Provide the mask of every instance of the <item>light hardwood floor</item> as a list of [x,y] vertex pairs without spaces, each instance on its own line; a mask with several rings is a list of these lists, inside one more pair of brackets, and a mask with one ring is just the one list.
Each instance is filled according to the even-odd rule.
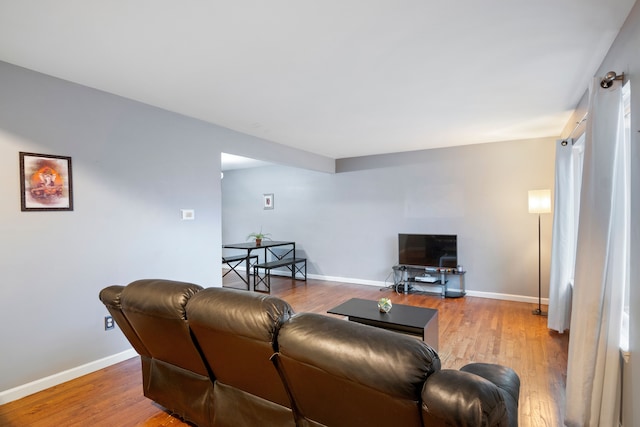
[[[562,426],[568,346],[568,335],[551,332],[546,328],[546,318],[532,315],[533,304],[468,297],[456,299],[443,299],[438,296],[423,294],[398,294],[393,290],[369,286],[311,280],[304,282],[274,276],[272,280],[272,294],[288,301],[297,313],[304,311],[321,313],[353,297],[375,300],[383,296],[391,298],[393,303],[427,307],[439,309],[440,355],[443,368],[458,368],[470,362],[487,362],[511,366],[520,375],[521,387],[519,407],[519,423],[521,427]],[[13,402],[0,406],[0,426],[10,427],[89,426],[95,427],[162,426],[188,426],[142,395],[139,359],[135,358]],[[233,273],[225,277],[225,286],[240,287],[241,283],[233,280]]]

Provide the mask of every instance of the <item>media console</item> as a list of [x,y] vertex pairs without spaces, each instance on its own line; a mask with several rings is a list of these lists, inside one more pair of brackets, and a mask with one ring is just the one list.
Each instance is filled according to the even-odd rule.
[[[458,298],[466,295],[465,280],[466,271],[460,271],[455,268],[439,267],[431,267],[404,265],[393,266],[394,275],[394,285],[396,290],[401,286],[404,294],[408,294],[413,284],[419,283],[431,286],[441,286],[441,296],[448,298]],[[459,288],[455,289],[449,289],[448,284],[450,276],[455,276],[459,281]]]

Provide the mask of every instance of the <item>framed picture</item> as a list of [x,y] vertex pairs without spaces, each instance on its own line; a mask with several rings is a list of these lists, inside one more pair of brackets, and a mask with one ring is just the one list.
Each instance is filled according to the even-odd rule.
[[21,152],[19,153],[20,165],[21,211],[73,211],[72,172],[71,157]]
[[263,196],[264,206],[263,206],[265,210],[272,209],[274,209],[274,197],[273,193],[269,193],[271,194],[264,194]]

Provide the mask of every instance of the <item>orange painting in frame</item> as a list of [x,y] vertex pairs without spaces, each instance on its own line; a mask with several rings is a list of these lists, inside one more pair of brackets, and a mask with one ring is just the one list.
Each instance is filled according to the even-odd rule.
[[71,157],[21,152],[19,153],[20,163],[21,211],[73,211],[72,170]]

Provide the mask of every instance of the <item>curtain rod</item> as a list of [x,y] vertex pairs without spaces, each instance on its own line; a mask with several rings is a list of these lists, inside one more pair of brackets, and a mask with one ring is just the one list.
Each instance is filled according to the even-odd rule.
[[[601,81],[600,86],[605,89],[611,87],[616,79],[617,80],[624,81],[624,73],[619,75],[613,71],[609,71],[604,77]],[[583,122],[587,121],[588,111],[580,121],[576,122],[576,125],[567,138],[563,139],[561,143],[562,146],[566,146],[568,144],[568,140],[572,138],[573,135]],[[576,142],[572,141],[572,145]]]
[[601,81],[600,86],[605,89],[610,87],[612,86],[614,81],[616,80],[620,80],[624,82],[624,73],[620,74],[622,75],[617,75],[617,73],[613,71],[609,71],[604,77]]
[[[573,135],[583,122],[584,123],[587,119],[588,113],[587,111],[580,121],[576,122],[576,125],[567,138],[563,139],[561,143],[562,146],[566,146],[568,144],[568,140],[572,138]],[[572,146],[575,142],[576,141],[572,141]]]

